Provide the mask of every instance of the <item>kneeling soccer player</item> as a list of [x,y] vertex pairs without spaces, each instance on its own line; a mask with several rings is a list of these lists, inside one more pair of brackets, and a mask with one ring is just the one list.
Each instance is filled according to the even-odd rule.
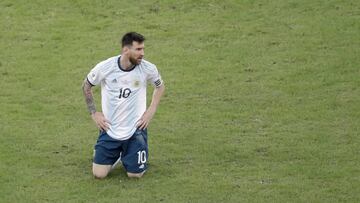
[[[144,57],[144,42],[145,38],[140,34],[135,32],[128,32],[122,38],[122,47],[121,54],[110,58],[101,62],[94,67],[87,76],[83,84],[83,90],[87,106],[92,118],[100,130],[100,134],[96,144],[92,170],[93,174],[96,178],[105,178],[111,170],[120,160],[126,170],[129,177],[142,177],[147,168],[148,153],[147,134],[147,128],[151,120],[155,113],[161,98],[165,90],[164,83],[155,65],[143,59]],[[96,111],[95,104],[91,88],[96,85],[101,85],[101,98],[102,112]],[[150,106],[146,110],[146,90],[148,82],[155,86]]]

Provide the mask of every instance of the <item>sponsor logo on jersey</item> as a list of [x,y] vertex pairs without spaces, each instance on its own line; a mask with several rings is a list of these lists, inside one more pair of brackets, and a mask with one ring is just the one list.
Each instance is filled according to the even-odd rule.
[[120,81],[124,84],[128,85],[130,82],[131,81],[125,80]]
[[136,80],[134,83],[135,88],[136,87],[139,87],[140,85],[140,81]]

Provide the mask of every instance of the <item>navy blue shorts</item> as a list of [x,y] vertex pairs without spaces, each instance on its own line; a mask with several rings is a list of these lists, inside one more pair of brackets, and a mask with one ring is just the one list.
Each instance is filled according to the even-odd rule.
[[134,173],[141,173],[147,169],[148,152],[147,135],[147,129],[141,130],[137,129],[131,138],[122,141],[111,138],[105,131],[101,132],[95,146],[95,154],[93,162],[97,164],[104,165],[113,165],[118,159],[121,154],[121,160],[127,172]]

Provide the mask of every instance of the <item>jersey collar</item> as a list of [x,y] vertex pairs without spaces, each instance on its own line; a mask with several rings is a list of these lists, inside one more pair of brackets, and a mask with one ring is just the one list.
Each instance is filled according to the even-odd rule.
[[121,67],[120,60],[121,56],[120,55],[117,61],[117,62],[119,69],[125,72],[129,72],[133,70],[134,68],[135,70],[136,65],[135,65],[129,69],[126,69],[126,70]]

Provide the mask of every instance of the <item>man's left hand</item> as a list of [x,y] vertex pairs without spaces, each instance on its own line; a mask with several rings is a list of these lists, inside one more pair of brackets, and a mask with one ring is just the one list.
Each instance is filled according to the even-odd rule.
[[137,123],[137,127],[141,130],[146,129],[148,126],[151,120],[155,113],[155,110],[152,110],[150,107],[142,116],[138,121]]

